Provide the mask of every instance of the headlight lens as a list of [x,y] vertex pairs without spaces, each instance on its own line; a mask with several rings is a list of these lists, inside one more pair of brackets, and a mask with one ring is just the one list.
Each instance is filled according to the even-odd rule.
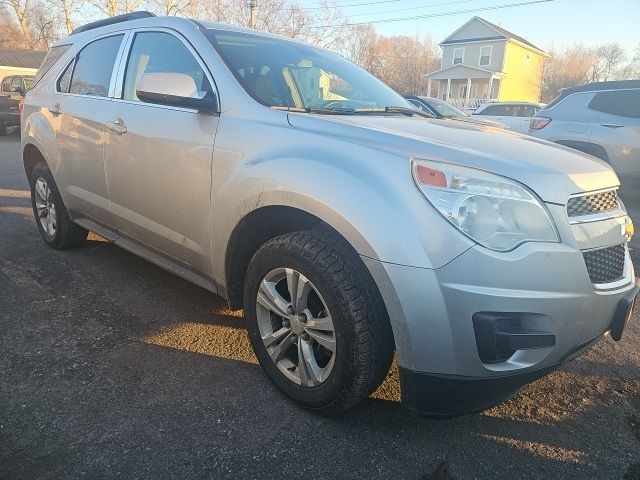
[[537,197],[524,186],[504,177],[473,168],[440,162],[414,159],[412,163],[412,171],[415,183],[431,204],[448,220],[473,240],[490,249],[498,251],[508,251],[525,242],[537,241],[542,242],[559,242],[555,227],[545,207]]

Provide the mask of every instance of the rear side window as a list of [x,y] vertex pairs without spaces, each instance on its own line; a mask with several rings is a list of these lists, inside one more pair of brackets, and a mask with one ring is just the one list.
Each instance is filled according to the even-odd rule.
[[35,85],[42,77],[62,56],[66,51],[70,48],[71,44],[67,45],[54,46],[50,49],[44,59],[33,80],[33,85]]
[[476,113],[476,115],[486,115],[507,116],[511,116],[511,111],[507,108],[510,106],[500,105],[490,105],[480,112]]
[[116,57],[124,35],[116,35],[97,40],[84,47],[77,56],[70,83],[69,93],[97,96],[104,97],[108,96],[109,87]]
[[631,118],[640,118],[640,90],[619,90],[615,91],[598,92],[590,102],[588,107],[592,110]]

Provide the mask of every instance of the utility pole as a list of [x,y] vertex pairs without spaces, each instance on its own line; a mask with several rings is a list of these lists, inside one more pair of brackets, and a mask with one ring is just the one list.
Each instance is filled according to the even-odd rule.
[[249,0],[250,17],[249,22],[249,27],[253,29],[257,28],[256,27],[256,18],[257,0]]

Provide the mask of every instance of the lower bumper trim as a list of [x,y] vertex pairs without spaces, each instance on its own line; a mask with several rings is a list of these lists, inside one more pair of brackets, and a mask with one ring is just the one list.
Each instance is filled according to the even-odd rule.
[[401,397],[403,406],[415,414],[437,418],[446,418],[458,416],[470,413],[478,413],[501,403],[517,393],[526,385],[546,375],[591,346],[603,336],[599,335],[569,351],[560,362],[542,368],[514,374],[488,377],[467,377],[452,375],[418,372],[400,367]]

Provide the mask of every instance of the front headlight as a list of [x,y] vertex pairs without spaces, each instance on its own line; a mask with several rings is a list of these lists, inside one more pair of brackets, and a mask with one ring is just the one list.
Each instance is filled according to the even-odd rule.
[[504,177],[474,168],[433,161],[412,159],[412,172],[415,183],[430,203],[448,220],[474,241],[490,249],[498,251],[508,251],[525,242],[560,242],[554,225],[544,205],[531,191],[524,186]]

